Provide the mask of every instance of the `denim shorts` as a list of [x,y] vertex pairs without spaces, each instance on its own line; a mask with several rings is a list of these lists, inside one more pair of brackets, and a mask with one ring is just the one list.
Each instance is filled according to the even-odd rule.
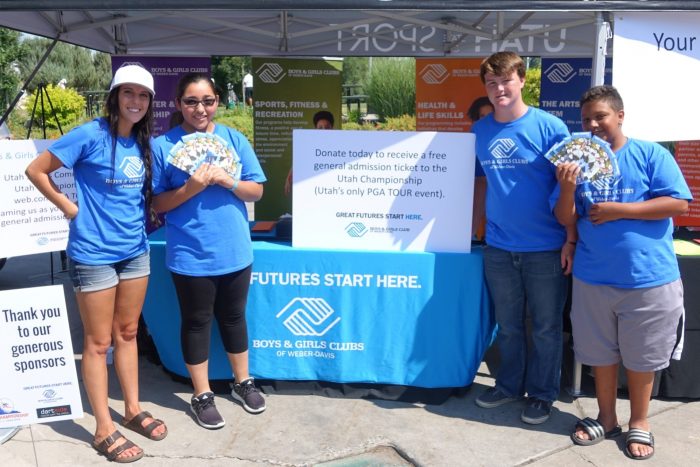
[[74,291],[79,292],[94,292],[110,288],[115,286],[122,280],[141,278],[150,274],[150,253],[147,251],[137,256],[129,259],[113,263],[101,265],[87,265],[73,260],[69,258],[69,274],[73,284]]

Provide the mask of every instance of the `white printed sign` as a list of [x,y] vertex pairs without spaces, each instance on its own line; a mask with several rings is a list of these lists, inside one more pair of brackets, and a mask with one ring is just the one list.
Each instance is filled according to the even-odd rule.
[[62,285],[42,287],[0,291],[0,377],[2,381],[0,392],[0,428],[79,418],[83,415],[64,294]]
[[471,244],[471,225],[475,159],[473,133],[352,131],[325,130],[294,130],[293,135],[293,247],[365,250],[396,250],[446,252],[469,252]]
[[[700,128],[697,124],[697,110],[700,106],[700,94],[693,88],[694,78],[700,74],[700,34],[697,29],[700,22],[700,12],[624,12],[615,17],[613,69],[613,84],[619,91],[625,103],[625,119],[623,129],[626,135],[654,141],[700,140]],[[678,90],[688,90],[680,95]]]
[[[68,237],[68,222],[61,211],[48,201],[25,176],[25,169],[34,158],[51,144],[51,140],[9,140],[0,142],[0,200],[0,236],[3,240],[0,244],[0,258],[65,250]],[[59,189],[73,200],[77,199],[72,171],[62,168],[52,173],[53,180]]]

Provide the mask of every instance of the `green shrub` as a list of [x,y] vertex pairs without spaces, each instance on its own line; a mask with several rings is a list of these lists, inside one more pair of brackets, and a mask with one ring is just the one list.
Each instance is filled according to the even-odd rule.
[[344,130],[365,130],[364,125],[361,124],[354,121],[348,121],[350,122],[343,123],[342,128]]
[[[352,109],[348,114],[348,122],[358,123],[359,124],[361,116],[361,113],[359,109]],[[343,128],[345,125],[344,123]]]
[[377,113],[382,120],[391,117],[396,117],[415,114],[415,60],[411,58],[378,58],[373,61],[369,81],[364,91],[368,94],[368,104],[371,113]]
[[[54,137],[59,136],[61,132],[49,130],[58,130],[57,119],[64,133],[84,119],[85,105],[85,99],[73,89],[56,87],[50,84],[45,87],[46,93],[40,97],[34,115],[34,122],[32,130],[33,137],[44,137],[41,131],[42,127],[42,118],[45,118],[44,124],[47,130],[47,137],[49,137],[49,132]],[[31,113],[34,109],[35,101],[37,97],[36,91],[27,99],[26,110],[28,113],[28,118],[31,118]],[[42,116],[42,96],[44,113]]]
[[529,68],[526,72],[526,78],[525,85],[522,92],[524,102],[528,105],[536,107],[539,107],[541,79],[541,68]]
[[416,119],[414,115],[403,115],[399,117],[391,117],[387,118],[385,123],[381,124],[381,129],[388,131],[416,131]]
[[241,132],[250,142],[252,146],[254,142],[254,131],[252,109],[251,107],[239,107],[241,106],[230,109],[226,109],[222,107],[218,108],[214,121],[217,123],[231,127]]

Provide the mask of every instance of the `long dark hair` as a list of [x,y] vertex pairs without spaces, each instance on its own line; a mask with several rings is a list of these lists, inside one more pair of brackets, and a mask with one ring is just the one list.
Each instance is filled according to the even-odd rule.
[[[152,185],[152,155],[150,143],[154,121],[153,110],[153,95],[149,94],[149,104],[145,116],[133,125],[132,132],[141,151],[142,159],[145,171],[144,184],[142,190],[145,200],[145,208],[151,223],[156,226],[160,225],[160,221],[152,205],[153,190]],[[118,133],[118,122],[120,117],[118,97],[119,90],[121,86],[119,86],[110,91],[105,104],[106,119],[109,127],[109,132],[112,138],[112,173],[114,173],[115,165],[116,146]]]

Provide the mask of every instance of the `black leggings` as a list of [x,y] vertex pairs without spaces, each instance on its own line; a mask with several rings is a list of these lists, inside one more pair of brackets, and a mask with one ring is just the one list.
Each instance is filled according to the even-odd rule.
[[216,317],[225,350],[229,353],[237,354],[248,350],[248,335],[245,315],[252,265],[244,269],[224,275],[199,277],[182,275],[173,272],[172,275],[179,302],[182,322],[181,327],[181,344],[185,362],[190,365],[200,364],[208,360],[210,343],[212,317]]

